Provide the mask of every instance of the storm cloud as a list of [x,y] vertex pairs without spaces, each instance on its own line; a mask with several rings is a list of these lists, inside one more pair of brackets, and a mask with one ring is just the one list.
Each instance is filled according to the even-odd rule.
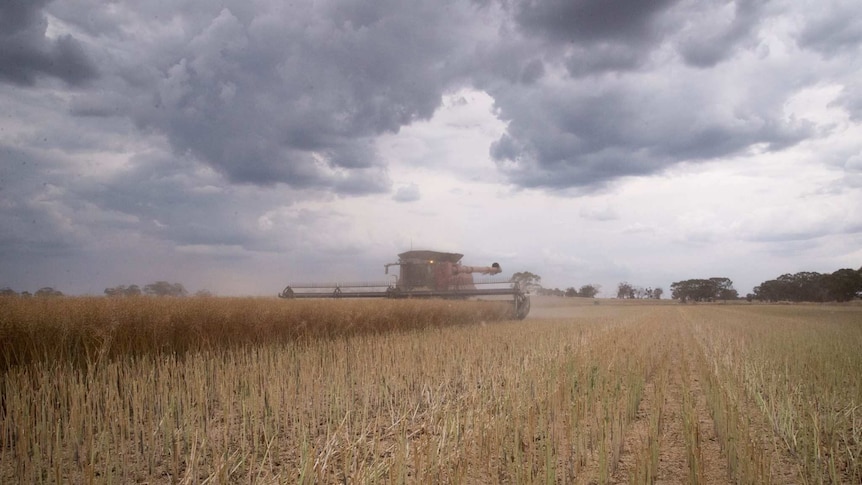
[[[472,7],[455,2],[411,5],[400,2],[326,2],[304,3],[289,7],[276,2],[256,4],[253,10],[244,2],[229,2],[215,9],[207,3],[189,4],[187,9],[171,12],[167,26],[162,18],[152,21],[147,5],[116,19],[128,22],[126,37],[117,41],[128,50],[143,44],[151,48],[133,60],[115,59],[114,73],[123,79],[133,99],[126,112],[140,129],[164,133],[177,154],[191,154],[225,175],[233,182],[261,185],[283,184],[354,194],[388,191],[391,185],[386,168],[375,154],[374,138],[384,133],[392,133],[417,120],[430,118],[455,79],[455,69],[446,66],[458,56],[458,27],[468,19]],[[98,112],[99,102],[94,99],[79,99],[77,113]],[[91,98],[103,98],[104,92],[93,92]]]
[[58,78],[72,85],[78,85],[97,76],[97,69],[88,57],[83,46],[72,35],[61,35],[53,39],[46,36],[48,21],[42,9],[49,0],[9,0],[0,4],[0,81],[23,85],[33,85],[38,78],[45,76]]
[[[488,91],[509,128],[488,150],[512,185],[528,187],[582,187],[627,176],[655,173],[675,164],[732,155],[758,144],[777,151],[811,136],[803,122],[785,119],[780,109],[794,91],[773,93],[763,100],[757,65],[720,77],[703,74],[733,56],[763,55],[762,26],[780,11],[749,0],[692,2],[672,0],[632,4],[624,1],[468,2],[326,1],[285,6],[275,2],[186,2],[178,9],[166,3],[123,5],[106,13],[97,3],[73,0],[54,4],[14,2],[4,9],[28,43],[14,43],[9,33],[4,45],[25,45],[12,53],[29,61],[3,73],[20,82],[30,82],[39,71],[74,82],[94,76],[78,42],[65,33],[53,41],[44,37],[47,9],[96,45],[100,38],[112,39],[96,56],[107,79],[75,99],[69,111],[76,116],[126,116],[141,130],[163,134],[177,156],[191,155],[234,182],[265,186],[283,184],[352,195],[392,191],[389,168],[376,151],[375,138],[432,117],[445,93],[467,86]],[[800,44],[816,49],[827,42],[845,48],[859,38],[856,26],[845,20],[834,39],[823,34],[839,17],[815,17],[799,34]],[[54,50],[67,66],[38,67]],[[763,70],[773,69],[764,59]]]
[[[454,251],[479,224],[493,234],[499,206],[539,225],[539,215],[563,211],[546,197],[567,199],[572,216],[588,225],[619,225],[615,233],[680,242],[661,226],[682,227],[677,234],[709,234],[712,242],[735,228],[733,220],[716,225],[718,209],[632,221],[629,211],[601,196],[650,177],[663,180],[691,170],[713,170],[739,183],[751,194],[767,191],[721,170],[730,164],[760,181],[792,176],[774,166],[814,166],[805,181],[818,186],[791,196],[770,193],[780,205],[800,203],[812,193],[850,205],[858,199],[862,77],[859,64],[862,24],[855,1],[662,0],[650,2],[615,0],[443,0],[439,1],[351,0],[280,2],[269,0],[106,2],[99,0],[12,0],[0,4],[0,204],[0,251],[22,261],[36,252],[46,261],[85,252],[92,258],[133,248],[148,256],[255,261],[266,269],[278,253],[302,268],[342,253],[373,252],[378,259],[422,238]],[[858,220],[837,211],[804,227],[811,239],[856,233],[827,227],[857,227]],[[7,262],[0,261],[0,273],[17,274],[33,270]],[[750,241],[790,240],[794,234],[776,231],[776,236],[749,237]],[[558,244],[589,247],[589,242],[570,235]],[[499,237],[492,251],[517,254]],[[521,209],[516,200],[529,197],[538,206]],[[607,260],[619,273],[628,266]],[[599,209],[576,204],[597,200]]]

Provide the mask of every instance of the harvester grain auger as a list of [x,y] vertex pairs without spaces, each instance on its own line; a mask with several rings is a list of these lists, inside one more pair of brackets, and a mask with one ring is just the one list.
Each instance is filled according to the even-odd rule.
[[496,263],[486,267],[460,265],[462,254],[423,250],[415,250],[399,254],[399,262],[384,264],[385,274],[389,275],[389,267],[396,266],[400,267],[399,275],[393,275],[394,281],[378,283],[293,284],[286,287],[278,296],[285,299],[304,298],[436,298],[463,299],[467,298],[498,299],[505,298],[511,300],[513,307],[513,316],[518,319],[524,319],[530,311],[530,295],[517,284],[506,281],[474,281],[473,274],[494,275],[501,273],[500,265]]

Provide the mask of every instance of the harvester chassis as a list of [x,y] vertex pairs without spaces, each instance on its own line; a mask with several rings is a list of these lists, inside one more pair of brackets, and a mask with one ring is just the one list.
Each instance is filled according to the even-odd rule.
[[[509,296],[513,297],[514,313],[517,319],[524,319],[530,311],[530,299],[528,294],[519,288],[517,282],[510,288],[464,289],[442,290],[427,290],[423,289],[403,290],[391,285],[382,291],[344,291],[340,285],[332,285],[333,290],[329,292],[304,292],[303,289],[320,288],[322,286],[288,286],[277,296],[284,299],[312,299],[331,298],[335,299],[350,298],[362,298],[366,299],[375,298],[400,299],[420,298],[425,299],[437,298],[442,299],[456,299],[479,298],[489,296]],[[351,289],[356,287],[348,285],[343,288]]]
[[399,262],[383,265],[388,275],[390,266],[398,266],[402,269],[394,284],[390,283],[295,284],[286,286],[278,296],[285,299],[338,298],[380,298],[397,299],[420,298],[458,299],[511,296],[515,319],[524,319],[530,311],[530,295],[522,289],[517,282],[475,282],[472,277],[473,273],[489,275],[499,274],[501,267],[496,263],[486,267],[465,266],[460,264],[461,254],[419,250],[399,254]]

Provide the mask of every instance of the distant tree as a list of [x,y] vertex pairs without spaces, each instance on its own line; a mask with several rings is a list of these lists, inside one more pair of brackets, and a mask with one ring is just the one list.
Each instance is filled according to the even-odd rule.
[[588,298],[594,298],[598,294],[599,290],[599,285],[591,284],[584,285],[577,291],[577,296]]
[[835,301],[848,301],[862,294],[862,272],[846,268],[835,271],[830,274],[823,274],[815,272],[801,272],[793,274],[784,274],[773,280],[768,280],[755,287],[753,297],[762,301],[791,301],[795,302],[810,301],[814,302]]
[[733,283],[729,278],[723,277],[714,277],[708,279],[714,283],[716,293],[713,298],[723,300],[734,300],[738,299],[738,292],[733,287]]
[[63,296],[62,292],[51,287],[43,287],[36,291],[35,296],[40,297],[56,297]]
[[564,291],[557,288],[544,288],[540,286],[533,286],[530,290],[541,296],[556,296],[561,297],[565,295]]
[[20,294],[20,297],[25,298],[29,298],[33,296],[30,292],[26,291],[22,291]]
[[196,297],[213,297],[214,295],[213,293],[206,289],[202,289],[198,291],[195,294]]
[[692,279],[671,283],[671,298],[679,300],[684,303],[688,301],[713,301],[717,299],[729,300],[738,298],[738,293],[733,287],[733,283],[729,278],[719,277],[715,277],[707,279]]
[[862,271],[858,271],[846,268],[835,271],[829,275],[824,276],[824,284],[831,299],[841,302],[849,301],[862,294]]
[[540,283],[542,278],[540,276],[527,271],[523,272],[517,272],[512,275],[510,282],[517,283],[523,288],[529,290],[535,290],[541,287]]
[[120,285],[115,287],[105,289],[104,292],[107,296],[112,296],[116,297],[121,296],[138,296],[142,294],[141,288],[137,285],[133,284],[129,286]]
[[780,301],[784,299],[789,300],[789,298],[785,296],[789,293],[785,291],[784,282],[775,279],[764,281],[759,285],[754,287],[752,297],[760,301],[767,301],[771,302]]
[[626,282],[622,282],[618,284],[618,288],[617,299],[631,299],[635,298],[635,289],[630,283]]
[[708,280],[700,279],[690,279],[677,282],[671,283],[671,298],[679,300],[684,303],[690,301],[705,301],[713,298],[716,292],[714,287],[714,283]]
[[179,283],[171,283],[164,281],[157,281],[157,282],[146,285],[143,290],[144,294],[152,296],[170,296],[177,297],[186,296],[187,292],[183,285]]
[[829,281],[831,275],[825,275],[815,272],[800,272],[793,274],[784,274],[773,280],[766,281],[754,288],[755,298],[762,301],[792,301],[796,302],[807,301],[814,301],[818,302],[827,301],[833,298],[830,294]]
[[3,287],[5,288],[0,289],[0,297],[7,297],[18,296],[18,293],[8,287]]
[[661,299],[662,294],[663,296],[664,291],[662,288],[658,287],[653,289],[652,294],[652,298],[657,299]]
[[577,289],[576,291],[574,287],[568,287],[565,291],[565,296],[568,297],[574,297],[579,296]]

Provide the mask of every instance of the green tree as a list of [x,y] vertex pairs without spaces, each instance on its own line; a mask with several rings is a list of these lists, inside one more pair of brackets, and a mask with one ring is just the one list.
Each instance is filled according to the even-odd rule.
[[825,301],[835,298],[830,293],[830,283],[831,275],[825,275],[815,272],[800,272],[793,274],[784,274],[773,280],[769,280],[762,283],[754,289],[754,297],[763,301]]
[[824,282],[831,299],[841,302],[849,301],[862,294],[862,271],[858,271],[847,268],[840,269],[825,277]]
[[671,283],[671,298],[679,300],[684,303],[688,301],[713,301],[717,299],[736,299],[738,296],[737,290],[733,289],[733,283],[729,278],[719,277],[715,277],[707,279],[692,279]]
[[104,291],[104,295],[111,297],[121,296],[124,294],[126,287],[122,285],[118,285],[120,286],[106,288]]
[[738,298],[738,292],[733,287],[733,283],[729,278],[723,277],[714,277],[708,279],[714,283],[716,293],[713,297],[714,299],[727,300],[734,300]]
[[179,283],[170,283],[166,281],[157,281],[157,282],[146,285],[143,290],[144,294],[152,296],[168,296],[179,297],[186,296],[187,292],[183,285]]
[[578,296],[588,298],[594,298],[598,294],[599,290],[599,285],[589,284],[581,287],[580,288],[577,293]]
[[140,296],[142,293],[142,291],[138,285],[133,284],[129,286],[121,285],[114,287],[105,289],[104,292],[107,296],[117,297],[120,296]]
[[527,290],[534,290],[541,287],[540,283],[542,278],[540,276],[527,271],[524,272],[517,272],[512,275],[510,282],[514,283],[518,283],[521,287]]
[[35,292],[35,296],[40,297],[56,297],[63,296],[62,292],[51,287],[43,287]]
[[618,284],[618,288],[617,299],[631,299],[635,298],[635,290],[634,286],[627,282],[622,282]]

